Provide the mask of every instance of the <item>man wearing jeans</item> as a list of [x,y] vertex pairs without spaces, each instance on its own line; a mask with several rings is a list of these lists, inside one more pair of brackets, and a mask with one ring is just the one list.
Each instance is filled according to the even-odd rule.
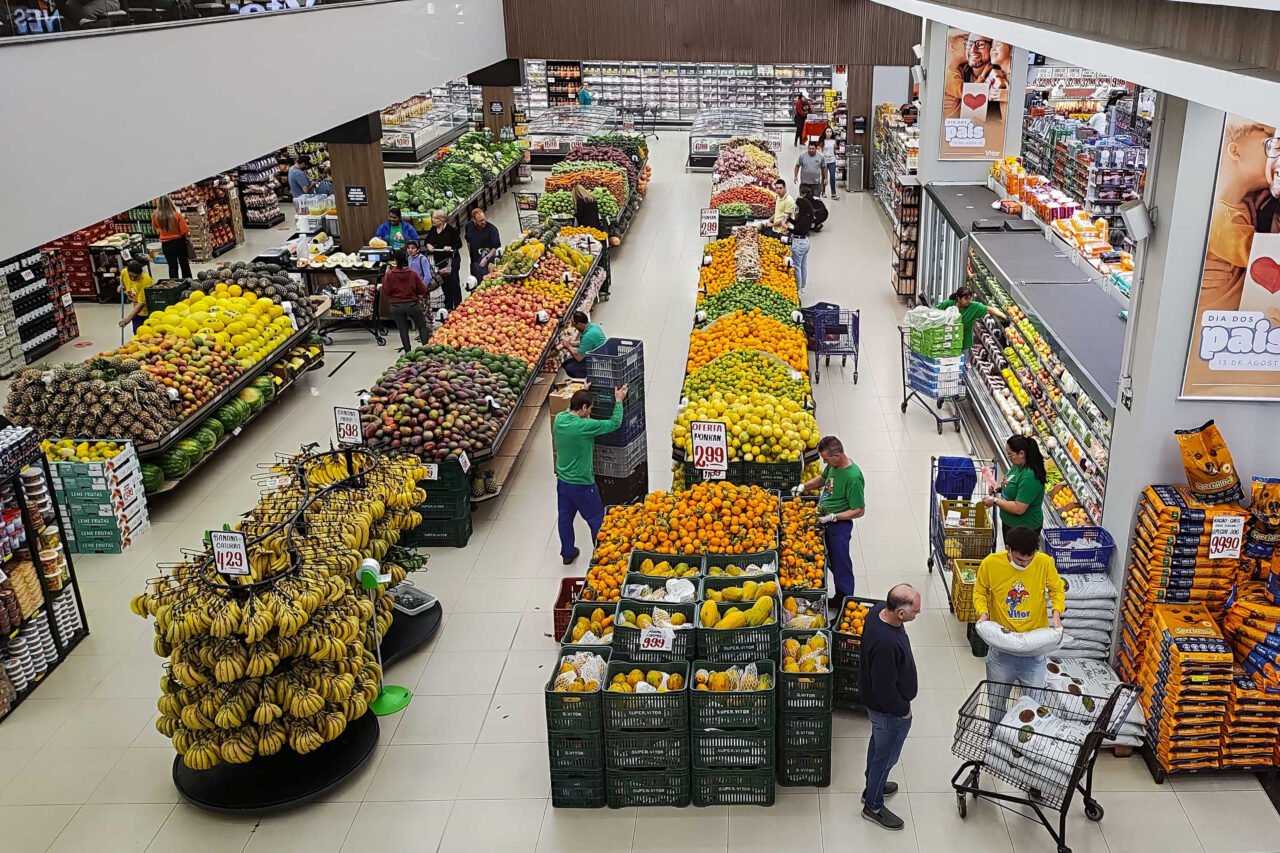
[[859,679],[860,696],[867,709],[872,728],[865,771],[865,786],[862,796],[864,818],[889,830],[902,830],[905,821],[884,806],[884,798],[898,791],[897,783],[887,781],[891,770],[897,762],[911,725],[911,702],[917,695],[917,674],[909,639],[903,626],[917,617],[921,607],[920,593],[908,584],[899,584],[890,589],[885,603],[876,605],[866,617],[862,638],[862,658]]
[[618,430],[623,418],[623,401],[627,393],[627,385],[622,385],[614,390],[615,404],[610,420],[591,419],[593,396],[589,390],[579,390],[571,396],[569,409],[558,413],[553,423],[553,435],[558,504],[558,527],[563,565],[570,565],[580,554],[575,542],[574,519],[579,513],[590,526],[593,544],[603,521],[604,508],[594,477],[594,457],[595,437]]
[[838,608],[844,596],[853,595],[856,589],[850,550],[853,520],[865,516],[865,482],[863,473],[853,460],[845,454],[842,443],[837,437],[829,435],[822,438],[818,446],[819,454],[825,465],[820,474],[794,488],[793,495],[820,488],[820,507],[827,558],[835,583],[835,591],[827,591],[834,608]]
[[819,152],[816,142],[810,142],[807,146],[805,151],[801,153],[794,169],[793,180],[799,184],[802,192],[807,186],[815,197],[820,194],[824,182],[825,168],[823,157]]

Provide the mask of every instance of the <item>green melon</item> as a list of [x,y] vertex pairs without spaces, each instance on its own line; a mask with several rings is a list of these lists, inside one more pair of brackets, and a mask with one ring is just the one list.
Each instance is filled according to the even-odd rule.
[[175,445],[175,449],[181,450],[189,460],[190,464],[193,464],[203,457],[206,451],[201,442],[193,438],[186,438],[181,440]]
[[215,435],[215,437],[220,439],[225,433],[225,428],[221,421],[215,416],[206,419],[200,428],[212,431]]
[[177,479],[184,475],[190,467],[191,461],[182,450],[175,448],[161,455],[159,464],[165,479]]
[[161,487],[166,478],[164,471],[159,465],[148,463],[141,463],[141,472],[145,492],[149,494],[154,492]]
[[198,442],[202,449],[203,453],[208,453],[213,449],[218,440],[218,435],[208,428],[203,426],[192,433],[191,438]]
[[239,427],[244,418],[238,406],[233,402],[225,405],[216,412],[215,416],[222,424],[226,432],[230,432]]
[[242,390],[238,396],[238,399],[246,404],[251,412],[257,412],[264,406],[265,400],[262,394],[255,388],[251,386]]
[[260,376],[251,383],[251,387],[257,390],[262,394],[264,401],[269,402],[274,398],[276,389],[274,380],[269,376]]

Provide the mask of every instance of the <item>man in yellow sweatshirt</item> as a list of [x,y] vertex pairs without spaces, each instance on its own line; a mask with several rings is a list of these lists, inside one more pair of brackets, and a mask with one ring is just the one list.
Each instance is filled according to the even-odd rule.
[[[1011,527],[1005,534],[1006,551],[989,555],[981,563],[972,595],[979,622],[991,619],[1008,631],[1020,633],[1047,627],[1061,628],[1061,616],[1065,609],[1065,585],[1058,573],[1053,558],[1039,551],[1039,532],[1031,528]],[[1022,656],[990,648],[985,660],[987,680],[1007,684],[1018,683],[1027,688],[1043,688],[1046,683],[1046,655]]]

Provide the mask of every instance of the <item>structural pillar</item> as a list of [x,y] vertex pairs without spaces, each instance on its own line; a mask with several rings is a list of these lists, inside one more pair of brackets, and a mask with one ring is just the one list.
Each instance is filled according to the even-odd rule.
[[340,242],[344,252],[353,253],[367,244],[380,224],[386,219],[388,206],[386,192],[387,184],[382,159],[380,113],[372,113],[321,134],[318,138],[327,143],[339,219]]
[[484,126],[491,132],[495,140],[500,139],[502,128],[512,128],[512,116],[515,106],[515,91],[513,87],[507,86],[486,86],[482,87],[481,91]]

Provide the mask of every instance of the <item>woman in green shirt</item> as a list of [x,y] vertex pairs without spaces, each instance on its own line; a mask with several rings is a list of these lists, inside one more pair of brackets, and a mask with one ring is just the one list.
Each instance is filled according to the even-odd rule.
[[955,306],[960,313],[963,329],[963,348],[966,352],[973,346],[973,326],[978,319],[987,314],[995,317],[1002,323],[1008,323],[1008,317],[998,309],[986,305],[973,299],[974,293],[969,288],[961,288],[951,295],[949,299],[940,302],[934,307],[941,309]]
[[1005,453],[1012,465],[1000,486],[998,495],[994,493],[983,499],[984,505],[988,507],[996,506],[1001,512],[1002,531],[1006,534],[1011,527],[1023,527],[1032,529],[1039,533],[1043,525],[1043,504],[1047,477],[1044,459],[1035,439],[1015,433],[1006,440]]

